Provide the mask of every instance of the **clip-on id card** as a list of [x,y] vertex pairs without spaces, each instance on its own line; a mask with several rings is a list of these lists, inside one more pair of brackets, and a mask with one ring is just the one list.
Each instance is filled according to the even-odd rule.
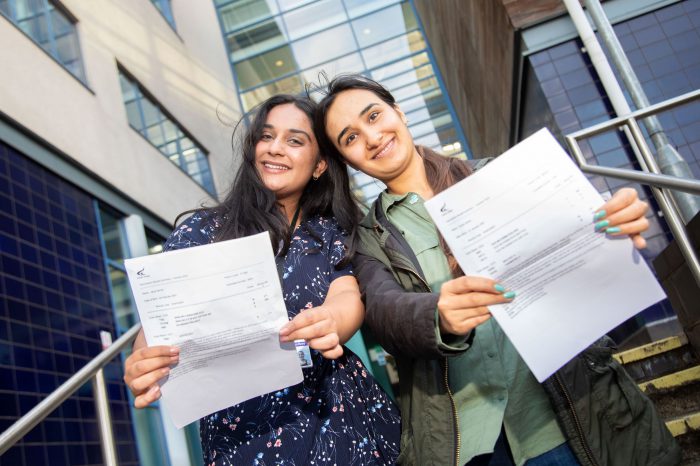
[[300,364],[302,368],[309,368],[313,366],[312,358],[311,357],[310,348],[307,341],[302,339],[294,341],[297,353],[299,358]]

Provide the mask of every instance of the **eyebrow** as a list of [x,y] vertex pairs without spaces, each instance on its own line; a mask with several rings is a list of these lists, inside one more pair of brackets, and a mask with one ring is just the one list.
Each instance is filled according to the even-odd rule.
[[[358,116],[362,117],[365,114],[373,107],[380,104],[373,102],[369,104],[359,112]],[[337,142],[339,146],[340,145],[340,141],[344,134],[349,130],[349,126],[347,126],[341,130],[337,138]]]
[[[309,134],[305,131],[300,129],[290,128],[286,130],[293,133],[295,133],[304,134],[307,138],[311,140],[312,139]],[[270,129],[276,129],[271,125],[267,124],[263,124],[263,128]]]

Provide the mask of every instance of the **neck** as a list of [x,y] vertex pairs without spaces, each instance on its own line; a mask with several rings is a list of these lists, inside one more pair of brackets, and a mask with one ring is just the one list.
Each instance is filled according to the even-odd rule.
[[[299,207],[300,197],[290,198],[278,199],[277,202],[280,208],[287,219],[289,223],[291,223],[298,207]],[[300,221],[298,217],[297,222]],[[296,225],[292,226],[295,227]]]
[[409,192],[413,192],[419,195],[425,200],[432,198],[434,193],[427,178],[424,162],[418,151],[414,148],[410,163],[398,176],[391,180],[385,182],[390,193],[395,194],[402,195]]

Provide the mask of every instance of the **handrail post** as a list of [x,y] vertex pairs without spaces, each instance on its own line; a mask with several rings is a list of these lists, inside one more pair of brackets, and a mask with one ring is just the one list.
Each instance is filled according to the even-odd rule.
[[94,391],[93,389],[97,417],[100,434],[103,457],[103,462],[105,466],[118,466],[115,444],[111,421],[111,416],[109,406],[109,399],[107,393],[103,369],[99,369],[95,374],[92,380]]

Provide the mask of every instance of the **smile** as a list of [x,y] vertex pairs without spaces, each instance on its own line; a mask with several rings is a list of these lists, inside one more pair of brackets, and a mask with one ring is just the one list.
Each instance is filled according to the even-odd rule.
[[266,169],[276,171],[285,171],[290,169],[291,168],[285,165],[277,164],[269,162],[263,162],[262,164]]
[[388,154],[393,147],[395,142],[394,138],[391,139],[391,140],[387,142],[385,146],[376,154],[371,158],[373,159],[377,159],[382,158]]

